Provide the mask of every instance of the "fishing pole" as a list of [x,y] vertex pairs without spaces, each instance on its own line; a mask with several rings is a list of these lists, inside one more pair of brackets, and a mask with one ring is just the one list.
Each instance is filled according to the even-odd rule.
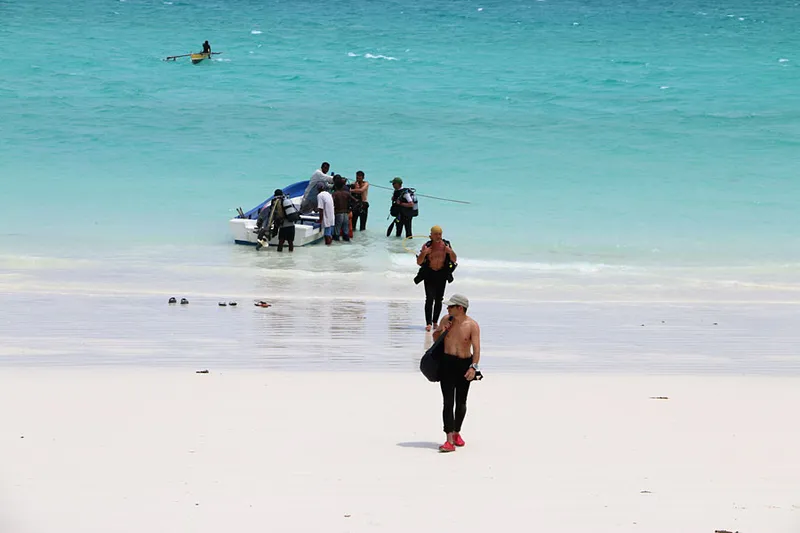
[[[452,202],[454,203],[465,204],[469,205],[472,202],[458,200],[439,197],[428,195],[418,193],[417,196],[444,201]],[[387,190],[395,190],[392,188],[383,186],[372,183],[370,183],[370,187],[371,186]]]

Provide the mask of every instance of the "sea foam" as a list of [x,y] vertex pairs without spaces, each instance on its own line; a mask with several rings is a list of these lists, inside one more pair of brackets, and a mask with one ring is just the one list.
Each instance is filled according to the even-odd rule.
[[352,52],[348,52],[348,57],[363,57],[369,59],[382,59],[390,61],[397,61],[398,59],[394,57],[380,54],[376,54],[366,53],[362,55],[357,54]]

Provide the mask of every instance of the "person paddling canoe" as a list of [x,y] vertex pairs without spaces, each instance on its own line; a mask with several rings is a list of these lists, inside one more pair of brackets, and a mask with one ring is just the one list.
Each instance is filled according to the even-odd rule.
[[202,53],[211,55],[211,47],[207,39],[203,44],[203,51]]

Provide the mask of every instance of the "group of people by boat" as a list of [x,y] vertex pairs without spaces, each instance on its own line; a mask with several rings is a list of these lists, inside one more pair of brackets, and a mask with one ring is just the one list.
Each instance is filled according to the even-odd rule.
[[[365,231],[369,209],[368,193],[370,184],[366,181],[364,171],[356,171],[354,183],[339,174],[330,173],[330,163],[323,162],[310,178],[301,202],[300,213],[307,214],[314,212],[320,215],[319,222],[323,229],[326,244],[330,245],[333,240],[350,240],[354,228]],[[391,181],[393,192],[389,215],[393,217],[392,223],[387,231],[387,237],[396,229],[396,236],[400,237],[404,228],[407,239],[412,236],[412,219],[420,214],[415,189],[403,187],[403,179],[395,176]]]
[[[265,202],[258,213],[256,225],[258,249],[276,236],[278,240],[277,252],[281,252],[287,244],[289,253],[294,250],[296,226],[304,215],[307,219],[315,216],[326,245],[331,245],[333,241],[349,242],[353,237],[354,231],[366,231],[369,208],[369,184],[363,171],[357,171],[353,182],[339,174],[330,172],[331,165],[324,161],[308,181],[299,204],[280,189],[275,190],[271,201]],[[414,279],[415,284],[423,283],[426,295],[425,306],[426,330],[430,331],[438,326],[446,285],[453,280],[453,272],[457,266],[457,256],[450,242],[444,239],[442,227],[437,225],[431,228],[429,240],[422,246],[417,256],[418,272]],[[389,212],[393,219],[386,233],[387,237],[394,233],[397,238],[405,231],[406,239],[413,236],[412,221],[420,212],[415,190],[404,186],[403,178],[395,177],[390,181],[393,191]]]
[[326,245],[330,245],[333,240],[349,241],[353,236],[353,230],[365,231],[369,209],[368,197],[370,184],[365,178],[365,173],[360,170],[356,172],[355,181],[351,183],[348,179],[338,174],[329,174],[331,165],[327,162],[323,162],[310,178],[303,195],[300,206],[300,212],[304,214],[317,213],[319,217],[319,223],[322,229]]

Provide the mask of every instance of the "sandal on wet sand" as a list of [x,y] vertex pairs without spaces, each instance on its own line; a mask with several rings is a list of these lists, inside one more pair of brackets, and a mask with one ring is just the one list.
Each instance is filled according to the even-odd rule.
[[228,303],[230,304],[228,305],[233,306],[237,306],[237,302],[233,301],[232,301]]
[[175,297],[170,297],[168,301],[169,304],[175,304],[177,301]]
[[228,305],[224,302],[219,302],[218,305],[222,307],[224,307]]
[[180,302],[181,305],[185,305],[190,303],[189,302],[186,298],[182,298]]

